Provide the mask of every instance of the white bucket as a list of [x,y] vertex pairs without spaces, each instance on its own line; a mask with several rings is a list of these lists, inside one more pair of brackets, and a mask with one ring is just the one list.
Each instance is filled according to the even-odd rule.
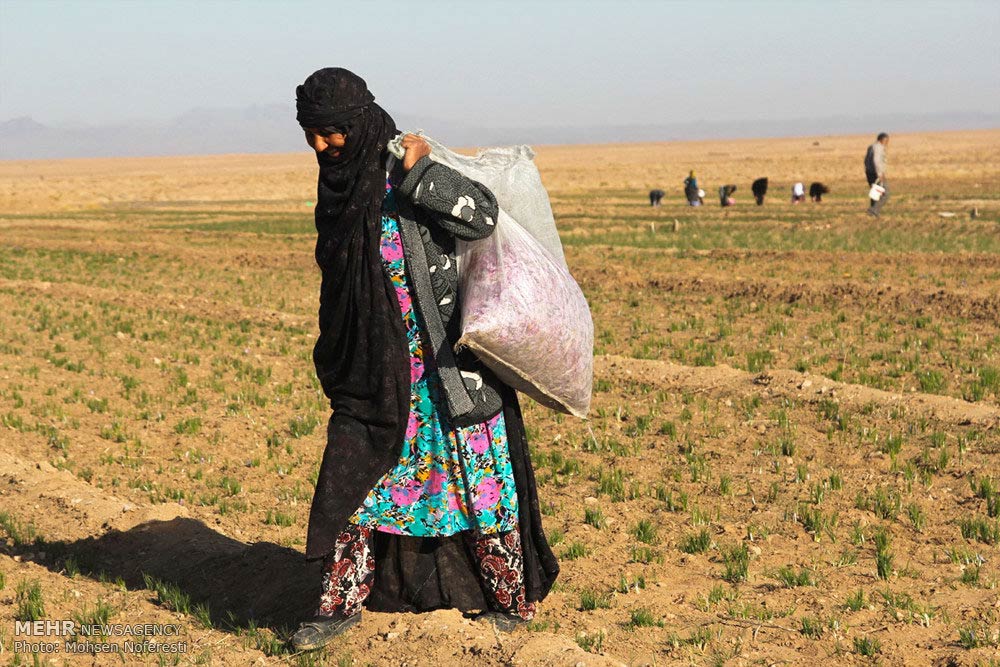
[[884,193],[886,191],[884,187],[876,183],[874,185],[873,183],[869,192],[869,198],[874,201],[879,201]]

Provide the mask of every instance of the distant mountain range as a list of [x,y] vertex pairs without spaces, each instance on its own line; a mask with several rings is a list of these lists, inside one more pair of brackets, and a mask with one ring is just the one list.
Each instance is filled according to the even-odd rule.
[[[25,116],[0,123],[0,159],[28,159],[290,152],[304,147],[292,105],[265,105],[237,109],[195,108],[167,122],[77,127],[50,127]],[[400,129],[421,129],[442,142],[454,146],[483,146],[522,143],[543,144],[605,143],[850,134],[999,128],[1000,113],[957,112],[929,114],[891,114],[876,116],[838,116],[817,119],[738,121],[699,121],[663,124],[496,128],[418,116],[396,116]]]

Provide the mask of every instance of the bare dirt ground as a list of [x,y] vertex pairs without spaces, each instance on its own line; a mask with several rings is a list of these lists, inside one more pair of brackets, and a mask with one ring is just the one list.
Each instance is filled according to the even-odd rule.
[[[329,410],[311,370],[319,276],[312,257],[313,158],[303,154],[0,163],[0,539],[0,660],[12,664],[564,665],[781,664],[1000,665],[1000,131],[894,136],[890,147],[890,200],[881,219],[868,218],[861,161],[869,136],[536,148],[571,266],[592,305],[597,336],[594,411],[585,423],[524,403],[547,532],[564,570],[531,626],[503,636],[448,609],[422,615],[367,614],[364,622],[321,652],[294,655],[283,642],[316,598],[318,573],[302,556],[307,516]],[[37,618],[103,623],[161,623],[177,628],[187,652],[73,655],[15,651],[15,619]],[[821,204],[789,204],[793,181],[824,181],[832,190]],[[683,205],[680,182],[692,168],[708,193],[704,209]],[[748,183],[761,175],[772,181],[766,206],[754,207]],[[722,210],[713,194],[721,183],[737,183],[737,206]],[[667,191],[664,207],[650,209],[645,193],[657,186]]]

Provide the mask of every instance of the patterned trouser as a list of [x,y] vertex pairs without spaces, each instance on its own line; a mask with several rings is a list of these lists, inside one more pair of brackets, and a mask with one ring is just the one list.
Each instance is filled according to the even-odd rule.
[[[370,591],[374,577],[375,563],[372,551],[374,529],[350,523],[338,537],[336,549],[324,559],[322,589],[317,615],[330,616],[350,616],[360,611]],[[502,534],[475,536],[468,532],[462,533],[478,565],[480,576],[491,596],[494,610],[517,615],[526,620],[534,617],[535,604],[526,601],[523,579],[523,557],[519,531],[515,529]]]

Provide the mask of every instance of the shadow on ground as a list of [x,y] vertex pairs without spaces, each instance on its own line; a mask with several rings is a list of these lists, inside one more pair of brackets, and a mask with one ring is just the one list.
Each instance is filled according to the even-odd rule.
[[36,543],[31,549],[38,554],[44,548],[46,558],[35,561],[55,571],[65,570],[65,558],[72,556],[82,573],[115,581],[120,577],[131,591],[147,589],[144,574],[175,585],[195,603],[207,604],[213,625],[223,629],[254,624],[280,632],[293,628],[305,617],[313,613],[320,591],[320,561],[306,561],[302,552],[267,542],[247,544],[222,535],[193,518],[177,518],[167,521],[149,521],[126,531],[111,531],[101,536],[72,541]]

